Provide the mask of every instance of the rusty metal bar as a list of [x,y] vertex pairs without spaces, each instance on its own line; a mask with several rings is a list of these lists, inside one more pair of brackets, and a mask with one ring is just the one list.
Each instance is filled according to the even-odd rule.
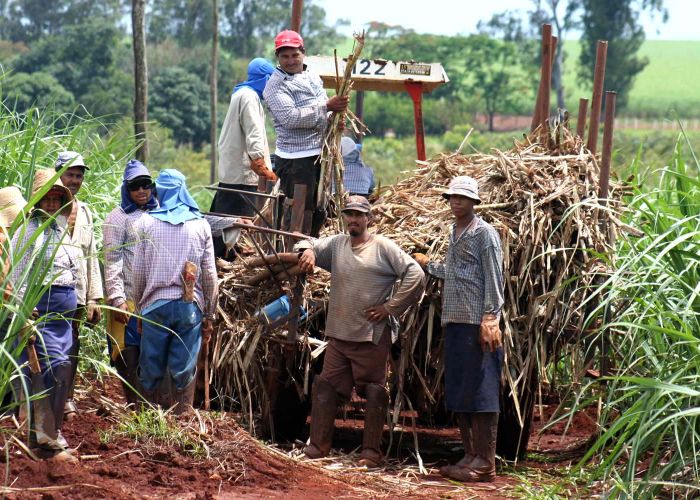
[[551,63],[552,67],[554,66],[556,59],[556,54],[558,41],[558,37],[553,35],[552,34],[551,41]]
[[215,186],[205,186],[206,189],[217,191],[221,191],[230,192],[258,197],[273,198],[277,198],[276,195],[269,194],[256,191],[249,191],[230,188],[227,188]]
[[588,135],[587,147],[591,153],[595,154],[597,149],[598,133],[604,85],[608,41],[598,41],[595,67],[593,88],[592,103],[589,126]]
[[544,127],[549,116],[550,106],[550,96],[552,72],[552,28],[551,24],[543,24],[542,56],[542,98],[540,103],[539,120],[538,124]]
[[587,98],[580,98],[578,111],[577,122],[576,135],[583,139],[584,137],[587,117],[588,103],[589,102]]
[[603,148],[602,153],[599,186],[599,203],[606,205],[608,196],[612,149],[614,126],[616,99],[616,92],[607,90],[605,104],[605,117],[603,137]]
[[[539,126],[542,121],[541,113],[545,79],[544,75],[545,57],[544,55],[545,51],[545,40],[551,40],[551,24],[543,24],[542,27],[541,58],[541,74],[533,116],[531,124],[531,131],[533,131]],[[551,86],[551,74],[549,85]]]
[[293,0],[292,4],[291,25],[291,30],[301,33],[301,28],[303,5],[303,0]]
[[[286,231],[278,230],[266,227],[245,224],[232,222],[229,227],[239,228],[244,230],[257,231],[263,233],[272,234],[294,239],[312,239],[310,236]],[[236,218],[246,218],[239,216],[214,212],[202,212],[206,215],[211,215],[219,217]]]

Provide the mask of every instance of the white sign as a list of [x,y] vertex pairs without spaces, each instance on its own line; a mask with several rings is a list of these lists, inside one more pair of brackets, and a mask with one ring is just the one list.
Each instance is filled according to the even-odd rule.
[[[405,82],[422,82],[424,92],[429,92],[450,81],[440,63],[419,63],[412,61],[389,61],[381,59],[360,59],[353,68],[353,90],[406,91]],[[305,62],[310,69],[320,75],[326,88],[336,88],[336,67],[335,58],[322,56],[310,56],[305,58]],[[337,73],[341,78],[345,70],[346,61],[338,59]]]

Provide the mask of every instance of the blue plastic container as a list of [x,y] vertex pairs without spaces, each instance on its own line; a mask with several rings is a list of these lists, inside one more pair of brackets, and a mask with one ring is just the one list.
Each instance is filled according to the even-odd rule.
[[[286,316],[290,313],[291,305],[288,295],[282,295],[281,297],[266,305],[258,312],[258,316],[262,318],[268,325]],[[305,319],[307,314],[304,308],[300,306],[300,310],[299,312],[301,321]]]

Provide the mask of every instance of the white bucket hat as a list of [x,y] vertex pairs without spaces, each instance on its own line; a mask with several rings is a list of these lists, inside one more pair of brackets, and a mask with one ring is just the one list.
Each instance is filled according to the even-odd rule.
[[464,196],[474,201],[478,204],[481,202],[478,192],[478,182],[474,179],[468,176],[458,176],[451,179],[448,189],[441,195],[447,200],[452,194],[457,195]]
[[15,219],[27,204],[20,191],[16,186],[11,186],[0,189],[0,226],[5,227],[10,227]]

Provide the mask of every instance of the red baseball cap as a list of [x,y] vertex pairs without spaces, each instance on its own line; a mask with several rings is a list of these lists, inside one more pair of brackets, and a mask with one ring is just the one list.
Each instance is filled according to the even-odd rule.
[[302,48],[304,44],[302,37],[296,32],[292,30],[284,30],[278,34],[275,38],[275,50],[286,47],[298,48]]

